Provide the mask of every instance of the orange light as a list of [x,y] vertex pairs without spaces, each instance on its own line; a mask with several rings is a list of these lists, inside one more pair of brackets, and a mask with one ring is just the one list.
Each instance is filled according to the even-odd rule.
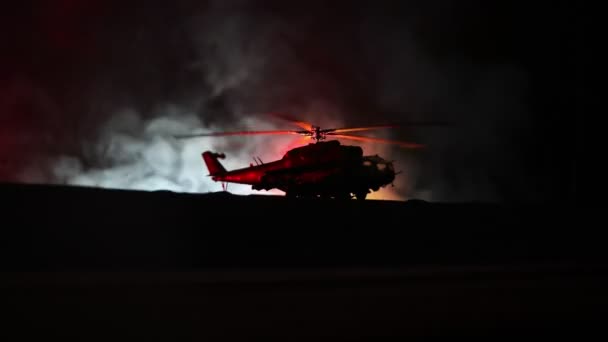
[[283,149],[281,151],[281,157],[285,155],[286,153],[292,149],[302,146],[306,144],[311,140],[311,136],[303,136],[297,139],[296,139],[288,145]]
[[338,138],[364,142],[373,142],[389,144],[397,145],[401,147],[407,148],[411,148],[415,149],[424,147],[424,145],[408,142],[391,140],[385,139],[368,137],[362,136],[343,134],[335,134],[331,136]]
[[364,131],[377,129],[388,128],[393,128],[400,127],[397,125],[381,125],[377,126],[369,126],[365,127],[349,128],[345,128],[337,129],[332,132],[337,133],[344,133],[351,132]]
[[382,190],[368,194],[367,199],[372,200],[377,200],[396,201],[406,201],[407,199],[391,191],[385,191]]

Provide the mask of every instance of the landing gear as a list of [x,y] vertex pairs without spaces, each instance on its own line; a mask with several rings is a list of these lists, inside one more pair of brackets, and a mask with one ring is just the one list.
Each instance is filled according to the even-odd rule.
[[365,200],[367,195],[367,192],[364,192],[363,191],[355,193],[355,196],[357,200]]

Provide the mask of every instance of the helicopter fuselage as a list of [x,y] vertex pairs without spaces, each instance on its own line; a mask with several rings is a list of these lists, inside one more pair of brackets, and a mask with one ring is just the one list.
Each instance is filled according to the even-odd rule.
[[308,197],[335,197],[350,198],[352,193],[358,198],[365,198],[366,194],[392,183],[395,177],[395,173],[392,163],[385,160],[378,156],[364,156],[361,147],[341,145],[338,141],[327,141],[314,143],[290,150],[281,159],[267,163],[229,171],[225,170],[217,159],[226,156],[208,151],[201,154],[214,181],[230,183],[247,184],[252,185],[253,190],[265,190],[278,189],[284,192],[289,196]]

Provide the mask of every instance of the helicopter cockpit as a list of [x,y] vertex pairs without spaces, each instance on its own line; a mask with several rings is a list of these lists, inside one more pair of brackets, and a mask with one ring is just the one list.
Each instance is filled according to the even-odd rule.
[[370,177],[370,179],[374,179],[380,184],[389,184],[395,179],[396,173],[394,169],[393,161],[389,161],[384,159],[377,155],[372,156],[364,156],[362,161],[363,165],[362,171],[365,177]]
[[367,167],[374,167],[379,170],[381,171],[386,170],[390,171],[394,171],[394,169],[392,161],[388,161],[376,155],[372,156],[365,156],[363,159],[363,165]]

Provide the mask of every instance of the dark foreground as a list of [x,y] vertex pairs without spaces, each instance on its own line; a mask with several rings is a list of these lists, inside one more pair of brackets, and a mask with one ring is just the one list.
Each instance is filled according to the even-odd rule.
[[74,337],[79,340],[137,339],[172,340],[180,339],[205,340],[209,337],[281,336],[283,340],[355,340],[386,336],[394,337],[486,334],[527,336],[532,333],[558,335],[568,331],[577,335],[600,332],[608,312],[608,268],[601,210],[564,204],[556,206],[500,206],[476,204],[431,204],[422,202],[336,201],[290,200],[274,197],[129,192],[78,188],[0,185],[3,217],[0,262],[3,271],[0,285],[4,334],[23,337]]

